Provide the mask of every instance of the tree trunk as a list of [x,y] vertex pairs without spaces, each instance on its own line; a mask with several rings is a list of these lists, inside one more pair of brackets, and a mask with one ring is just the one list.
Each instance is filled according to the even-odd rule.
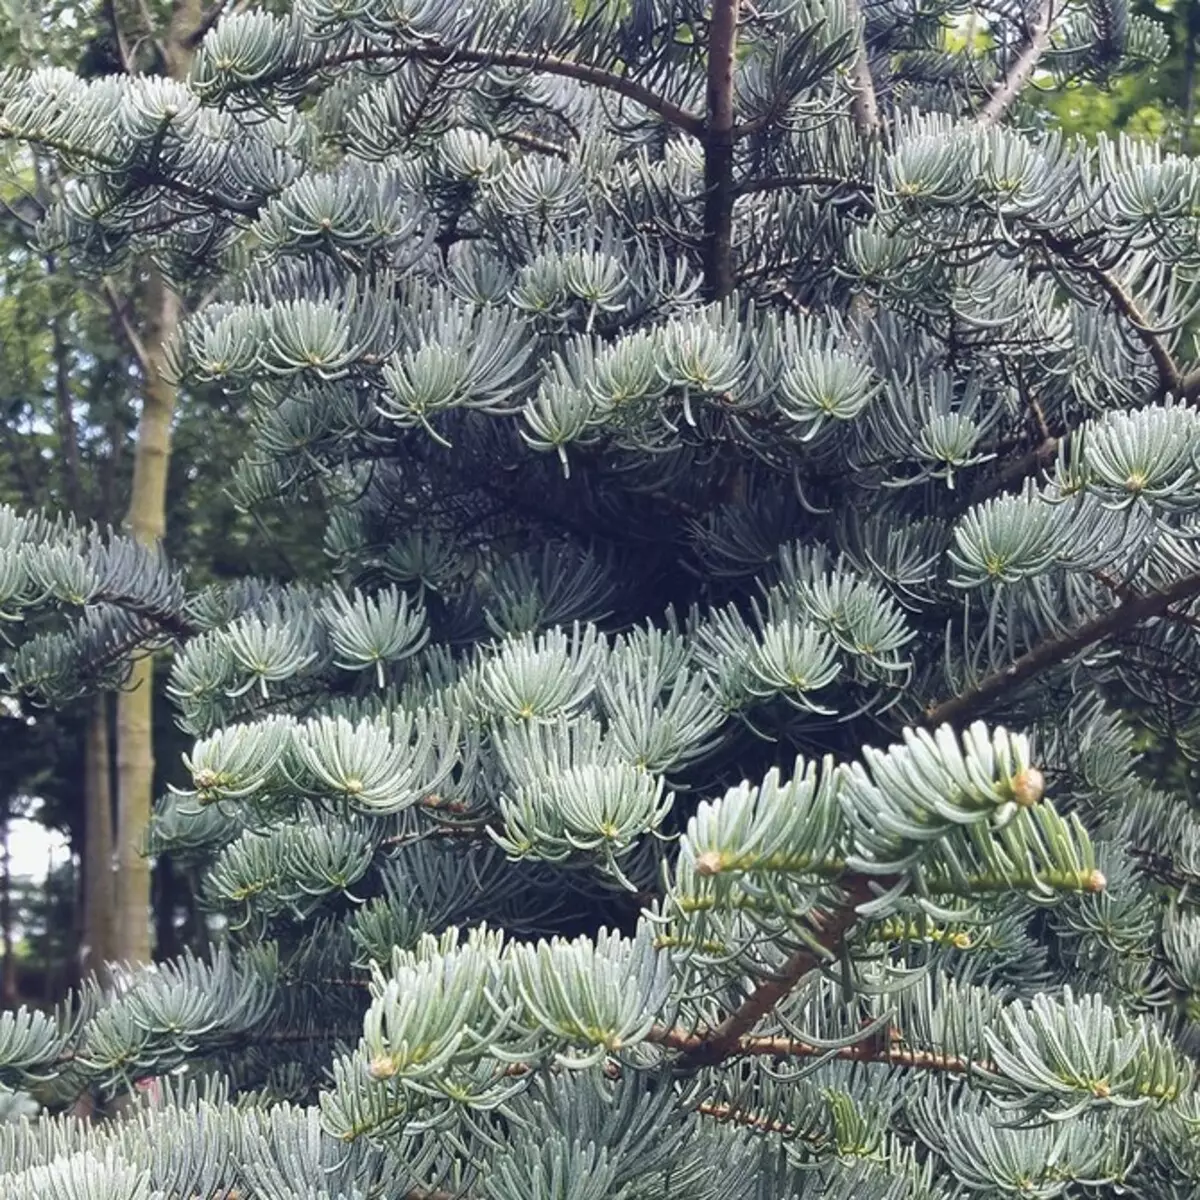
[[1186,19],[1186,40],[1184,50],[1184,64],[1181,105],[1183,112],[1183,124],[1181,140],[1181,151],[1185,154],[1191,154],[1193,145],[1193,127],[1195,115],[1195,83],[1197,52],[1197,40],[1200,35],[1200,4],[1195,0],[1188,4]]
[[[118,859],[116,952],[121,961],[144,963],[151,961],[151,865],[141,851],[152,808],[155,759],[152,740],[153,658],[147,654],[134,663],[130,679],[117,698]],[[143,395],[136,441],[132,493],[126,526],[137,542],[157,546],[165,533],[166,490],[176,389],[163,378],[164,345],[180,321],[180,301],[153,267],[146,288],[146,311],[141,344]]]
[[3,974],[0,980],[0,1009],[16,1008],[18,994],[14,956],[13,933],[12,890],[10,835],[11,811],[9,802],[6,798],[0,810],[0,938],[3,956]]
[[734,80],[740,0],[715,0],[710,21],[706,99],[707,111],[704,138],[705,197],[704,216],[704,276],[706,297],[710,300],[723,300],[734,290],[732,227],[735,197],[733,175],[734,151]]
[[155,901],[154,907],[155,919],[155,957],[160,960],[170,959],[178,955],[181,950],[179,932],[177,925],[179,881],[171,856],[165,854],[159,856],[155,864],[154,877]]
[[[128,684],[117,697],[117,921],[115,950],[123,962],[150,963],[152,950],[151,865],[141,852],[152,809],[154,770],[152,710],[154,663],[149,655],[135,661]],[[115,298],[142,372],[142,404],[135,445],[132,493],[125,527],[137,541],[150,546],[160,543],[165,531],[167,479],[176,390],[164,377],[165,347],[183,316],[181,302],[154,266],[149,266],[144,291],[141,329],[126,320],[120,298]],[[182,80],[191,66],[198,33],[206,27],[203,0],[176,0],[160,44],[169,77]]]
[[115,883],[113,869],[113,823],[110,744],[108,721],[108,697],[102,693],[93,698],[88,720],[85,749],[83,887],[84,931],[79,964],[81,974],[103,970],[104,964],[117,956],[115,937]]

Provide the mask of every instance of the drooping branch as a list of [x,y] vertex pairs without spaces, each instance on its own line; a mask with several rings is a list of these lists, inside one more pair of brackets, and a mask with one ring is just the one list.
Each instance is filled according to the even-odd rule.
[[404,57],[450,66],[465,65],[534,71],[575,80],[595,86],[632,100],[660,116],[665,122],[701,139],[707,125],[704,119],[634,80],[593,64],[576,62],[553,55],[511,51],[495,51],[450,47],[438,43],[404,51],[400,56],[392,52],[367,51],[340,56],[336,62],[380,60]]
[[715,0],[709,25],[707,88],[707,114],[703,138],[705,155],[704,258],[705,289],[709,299],[719,300],[730,294],[734,286],[732,254],[732,220],[736,193],[733,176],[734,120],[734,75],[740,0]]
[[[1159,374],[1162,387],[1169,394],[1184,396],[1186,385],[1183,375],[1158,333],[1154,329],[1140,306],[1124,285],[1109,271],[1088,259],[1072,241],[1046,233],[1041,240],[1048,250],[1068,265],[1093,281],[1109,298],[1147,350]],[[1196,382],[1193,394],[1200,393],[1200,381]]]
[[1043,0],[1022,49],[999,84],[989,97],[978,117],[979,125],[986,128],[996,125],[1005,115],[1035,71],[1039,62],[1049,45],[1051,30],[1055,14],[1054,0]]
[[1006,667],[987,676],[975,686],[954,697],[926,709],[922,723],[931,729],[946,723],[960,725],[973,718],[988,705],[1044,672],[1057,666],[1105,639],[1128,630],[1145,620],[1165,615],[1171,606],[1200,595],[1200,575],[1189,575],[1165,590],[1131,598],[1067,634],[1047,639]]

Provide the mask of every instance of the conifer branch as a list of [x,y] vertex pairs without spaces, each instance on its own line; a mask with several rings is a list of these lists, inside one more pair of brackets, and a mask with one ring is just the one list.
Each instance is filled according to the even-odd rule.
[[1053,0],[1043,0],[1023,48],[1013,63],[1008,73],[993,92],[979,114],[978,123],[985,128],[993,126],[1007,113],[1036,69],[1039,62],[1049,45],[1051,30],[1055,14]]
[[1045,671],[1060,665],[1095,644],[1131,628],[1143,621],[1165,615],[1172,605],[1200,595],[1200,575],[1188,575],[1165,590],[1131,598],[1068,634],[1047,639],[1004,668],[993,673],[965,692],[926,709],[922,724],[931,729],[944,724],[961,725],[1003,696]]
[[[742,1037],[718,1061],[739,1056],[781,1059],[794,1058],[826,1058],[844,1061],[882,1064],[950,1074],[969,1074],[976,1071],[996,1072],[995,1065],[985,1060],[976,1061],[964,1057],[905,1047],[902,1038],[892,1029],[884,1046],[869,1039],[833,1049],[786,1037]],[[689,1066],[712,1066],[705,1056],[713,1043],[703,1035],[689,1033],[685,1030],[656,1028],[647,1037],[650,1042],[684,1052],[683,1064]]]
[[[794,952],[777,974],[760,982],[738,1008],[711,1033],[698,1037],[695,1042],[678,1048],[684,1049],[684,1064],[689,1067],[713,1065],[741,1051],[744,1040],[757,1023],[770,1013],[820,961],[818,954],[808,946]],[[868,880],[855,878],[844,900],[824,921],[819,936],[820,945],[832,952],[839,946],[857,918],[857,907],[871,898]]]
[[[1046,234],[1041,239],[1050,251],[1074,268],[1094,281],[1110,299],[1116,309],[1127,321],[1148,352],[1159,374],[1161,386],[1166,393],[1183,397],[1190,386],[1192,397],[1200,393],[1200,371],[1192,372],[1186,381],[1159,334],[1154,330],[1138,303],[1121,282],[1109,271],[1086,258],[1077,245],[1068,239]],[[1198,376],[1193,382],[1191,376]]]
[[[741,1109],[736,1108],[728,1104],[718,1104],[710,1102],[703,1102],[696,1106],[695,1110],[699,1115],[708,1117],[720,1123],[732,1123],[763,1132],[776,1133],[789,1136],[795,1133],[794,1128],[785,1122]],[[814,1138],[808,1140],[818,1140]]]
[[132,322],[127,306],[122,302],[109,278],[102,276],[101,287],[112,315],[118,323],[125,338],[137,361],[144,376],[152,374],[154,367],[139,331]]
[[963,507],[964,511],[1019,484],[1027,477],[1045,468],[1056,459],[1062,440],[1054,435],[1045,438],[1025,454],[1006,463],[998,472],[984,480],[973,490]]
[[197,48],[207,34],[217,23],[225,12],[227,7],[226,0],[217,0],[212,6],[201,18],[198,24],[189,32],[182,37],[182,44],[186,49],[191,50]]
[[573,79],[614,93],[641,105],[662,118],[665,122],[698,138],[703,138],[706,124],[703,118],[632,79],[594,64],[577,62],[554,55],[514,51],[466,49],[433,42],[401,51],[359,50],[331,56],[320,63],[323,69],[358,63],[374,63],[407,59],[451,67],[455,65],[504,68],[520,71],[540,72],[548,75]]

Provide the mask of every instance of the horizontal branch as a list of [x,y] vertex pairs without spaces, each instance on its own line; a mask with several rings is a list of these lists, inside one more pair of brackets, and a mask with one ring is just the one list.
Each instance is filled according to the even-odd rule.
[[863,181],[837,175],[815,172],[816,173],[776,176],[766,176],[745,181],[737,186],[736,192],[739,197],[747,195],[779,190],[797,190],[810,187],[823,187],[853,190],[866,197],[868,193],[868,185]]
[[982,481],[971,493],[963,509],[963,512],[1002,492],[1021,483],[1027,477],[1050,465],[1058,454],[1061,439],[1055,436],[1048,436],[1028,452],[1006,463],[1000,471]]
[[[523,70],[576,80],[614,93],[641,105],[660,116],[665,122],[698,138],[704,136],[705,119],[632,79],[594,64],[577,62],[551,54],[516,51],[495,51],[451,47],[434,41],[417,46],[396,50],[369,49],[351,51],[305,66],[306,73],[318,69],[327,70],[356,63],[415,60],[446,67],[460,65]],[[255,86],[260,87],[267,81],[259,80]]]
[[613,92],[637,103],[660,116],[667,122],[697,137],[703,136],[705,125],[703,117],[689,111],[633,80],[592,64],[574,62],[557,56],[533,54],[525,52],[469,50],[435,45],[416,50],[409,56],[433,62],[456,63],[521,70],[540,71],[550,75],[573,79]]
[[[747,1037],[740,1039],[733,1053],[737,1055],[777,1058],[813,1058],[828,1057],[839,1060],[882,1064],[956,1074],[968,1074],[974,1071],[995,1073],[996,1067],[988,1061],[975,1061],[964,1057],[906,1047],[900,1035],[892,1030],[885,1046],[870,1040],[833,1049],[786,1037]],[[650,1042],[681,1051],[686,1055],[695,1055],[711,1043],[704,1035],[690,1033],[685,1030],[655,1027],[647,1038]]]
[[1061,664],[1108,637],[1127,631],[1142,621],[1166,615],[1170,606],[1200,595],[1200,575],[1190,575],[1165,590],[1131,598],[1070,633],[1044,641],[1006,667],[993,673],[965,692],[926,709],[922,723],[931,729],[946,723],[961,724],[976,716],[981,709],[1045,671]]

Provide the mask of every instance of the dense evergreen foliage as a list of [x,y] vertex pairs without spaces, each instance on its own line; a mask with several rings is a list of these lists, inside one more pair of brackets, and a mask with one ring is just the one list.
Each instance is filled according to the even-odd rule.
[[1117,4],[857,5],[852,1],[299,0],[290,15],[215,12],[185,82],[157,75],[10,74],[0,87],[0,133],[54,150],[72,182],[41,228],[45,245],[95,272],[146,262],[174,281],[192,313],[171,351],[171,376],[221,386],[252,416],[253,434],[230,488],[247,510],[327,512],[325,586],[189,582],[161,553],[117,534],[0,509],[0,610],[14,644],[5,669],[14,688],[51,704],[122,683],[136,655],[168,648],[188,782],[162,798],[147,848],[194,862],[229,935],[220,949],[88,986],[57,1013],[0,1015],[0,1078],[54,1108],[88,1088],[138,1097],[117,1121],[89,1127],[58,1116],[0,1128],[0,1187],[6,1197],[525,1200],[1133,1195],[1183,1200],[1199,1188],[1200,827],[1190,794],[1149,778],[1136,756],[1130,706],[1186,750],[1200,749],[1200,373],[1182,329],[1198,300],[1200,169],[1134,141],[1066,142],[1020,94],[1038,70],[1066,82],[1137,68],[1163,52],[1161,33]]

